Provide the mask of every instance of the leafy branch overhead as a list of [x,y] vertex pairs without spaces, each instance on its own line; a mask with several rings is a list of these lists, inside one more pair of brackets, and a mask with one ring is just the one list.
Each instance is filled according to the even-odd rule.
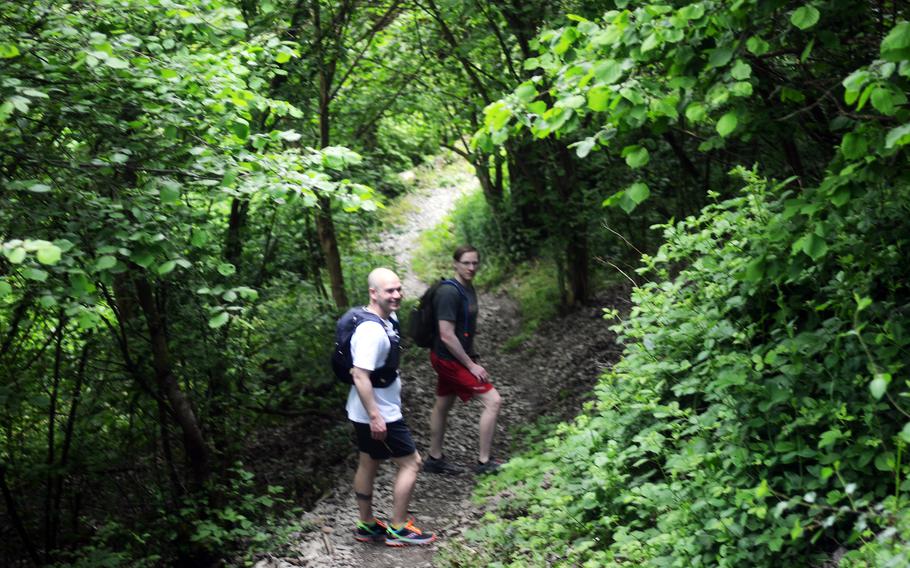
[[[830,77],[830,59],[845,57],[840,37],[827,29],[850,17],[851,8],[840,2],[817,3],[788,10],[776,3],[744,2],[733,4],[698,2],[677,7],[649,3],[636,5],[620,2],[597,21],[571,15],[572,24],[543,32],[534,42],[539,55],[524,61],[524,68],[535,75],[517,87],[512,94],[486,107],[484,126],[473,136],[475,146],[488,149],[527,129],[537,138],[553,136],[578,140],[571,145],[582,158],[599,149],[621,155],[631,169],[644,168],[648,162],[648,149],[657,150],[668,132],[695,141],[700,154],[721,154],[751,143],[765,150],[761,161],[783,160],[806,183],[817,181],[819,172],[805,172],[799,156],[790,152],[794,136],[842,139],[841,152],[850,161],[870,152],[888,152],[907,143],[906,79],[910,72],[905,61],[910,23],[897,23],[882,40],[871,30],[859,28],[851,41],[881,46],[875,61],[854,60],[856,70],[848,76]],[[613,196],[606,204],[623,204],[628,213],[640,202],[641,189],[633,197]],[[647,186],[647,170],[634,187]],[[876,117],[863,114],[869,102]]]

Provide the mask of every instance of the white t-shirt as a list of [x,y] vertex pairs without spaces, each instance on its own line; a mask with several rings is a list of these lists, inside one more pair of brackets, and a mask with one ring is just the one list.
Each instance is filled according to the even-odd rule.
[[[351,339],[351,352],[354,366],[371,372],[383,365],[391,347],[389,336],[396,336],[391,321],[383,320],[383,325],[373,321],[364,322],[357,327]],[[400,375],[386,388],[373,388],[374,399],[381,415],[386,422],[402,420],[401,403],[401,382]],[[349,392],[346,408],[349,419],[355,422],[370,423],[369,416],[360,399],[356,387],[352,386]],[[394,313],[390,317],[398,321]]]

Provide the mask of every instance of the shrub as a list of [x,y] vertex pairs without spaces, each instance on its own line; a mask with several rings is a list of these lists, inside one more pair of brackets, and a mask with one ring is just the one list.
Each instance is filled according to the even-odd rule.
[[496,560],[569,566],[613,564],[759,566],[820,564],[842,544],[857,548],[848,559],[901,558],[906,554],[901,503],[909,486],[904,448],[910,437],[904,400],[906,384],[896,380],[907,364],[906,304],[908,275],[902,253],[910,239],[905,210],[910,184],[881,181],[873,167],[832,204],[832,182],[797,196],[742,169],[738,173],[747,182],[742,196],[705,208],[700,216],[662,226],[666,243],[653,256],[644,256],[641,274],[653,280],[634,290],[631,316],[617,328],[626,346],[624,359],[601,379],[595,405],[545,443],[546,452],[513,460],[483,491],[505,495],[487,525],[472,534]]

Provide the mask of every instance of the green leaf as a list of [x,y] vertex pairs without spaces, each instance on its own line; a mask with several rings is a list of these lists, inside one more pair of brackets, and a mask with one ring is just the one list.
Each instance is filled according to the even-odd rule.
[[285,51],[281,51],[276,54],[275,59],[276,63],[281,64],[288,62],[291,58],[291,53]]
[[813,26],[818,22],[820,15],[819,11],[814,7],[810,5],[806,5],[795,10],[791,16],[790,21],[793,25],[802,30],[808,29]]
[[891,129],[886,136],[885,145],[888,149],[905,145],[910,143],[910,123],[908,123]]
[[757,258],[748,263],[744,275],[744,280],[748,282],[756,283],[761,281],[764,275],[765,269],[765,263],[763,258]]
[[857,305],[856,311],[858,312],[862,311],[871,306],[873,302],[871,298],[867,297],[860,297],[855,291],[853,295],[855,301]]
[[208,242],[208,234],[204,230],[198,229],[193,229],[192,235],[190,241],[192,245],[198,247],[203,245]]
[[218,265],[217,270],[221,275],[226,276],[230,276],[236,272],[236,268],[233,264],[229,263],[222,263]]
[[181,193],[180,190],[180,184],[172,181],[164,181],[159,191],[160,200],[164,203],[175,203],[179,201]]
[[280,133],[279,136],[282,140],[290,142],[295,142],[299,141],[302,137],[300,133],[293,130],[285,130]]
[[137,251],[130,256],[130,260],[139,266],[144,268],[148,268],[154,261],[154,255],[147,251]]
[[221,327],[228,322],[230,316],[226,311],[222,311],[213,317],[208,321],[208,326],[213,329],[216,329]]
[[163,263],[157,267],[156,272],[160,275],[165,275],[173,271],[177,264],[175,260],[171,260]]
[[498,101],[487,106],[484,110],[487,125],[489,126],[491,132],[503,128],[508,122],[512,114],[510,110],[503,101]]
[[52,188],[46,184],[38,183],[29,185],[27,190],[36,193],[45,193],[50,192]]
[[105,270],[109,269],[113,267],[117,264],[117,260],[114,256],[106,255],[99,258],[95,266],[96,270]]
[[320,150],[321,158],[321,162],[324,167],[334,170],[342,170],[351,165],[356,165],[362,162],[362,157],[357,153],[343,146],[329,146]]
[[748,51],[754,55],[759,56],[763,55],[769,51],[770,47],[769,43],[757,36],[752,36],[747,40],[746,45]]
[[647,164],[649,160],[649,154],[648,149],[638,145],[634,145],[625,147],[622,152],[622,157],[624,157],[628,166],[633,169],[639,168]]
[[582,158],[586,157],[595,146],[596,144],[596,137],[589,137],[577,143],[576,147],[576,153],[578,157]]
[[242,121],[236,121],[231,125],[231,129],[237,137],[242,140],[246,140],[249,136],[250,132],[250,128],[248,123],[244,120]]
[[876,373],[872,381],[870,382],[869,387],[871,393],[876,400],[880,399],[883,397],[892,378],[889,373]]
[[895,464],[894,455],[890,451],[877,454],[874,461],[874,465],[877,470],[886,472],[894,470]]
[[624,190],[626,195],[637,205],[646,200],[650,195],[650,190],[646,183],[640,182],[635,182]]
[[[910,443],[910,421],[904,425],[903,430],[899,433],[901,440],[905,443]],[[2,297],[2,291],[0,291],[0,297]]]
[[716,126],[716,130],[720,136],[725,137],[732,133],[736,129],[738,122],[737,114],[731,111],[723,115],[718,121]]
[[59,247],[49,243],[37,251],[36,256],[38,260],[41,264],[50,265],[56,264],[60,260],[62,251]]
[[737,60],[730,72],[731,76],[735,79],[740,80],[744,80],[751,76],[751,66],[747,63],[741,60]]
[[867,86],[861,93],[857,102],[857,111],[862,110],[869,99],[872,93],[875,88],[875,84],[873,83]]
[[529,103],[535,99],[539,94],[533,83],[529,81],[527,81],[518,86],[515,90],[516,95],[523,103]]
[[732,49],[725,47],[721,47],[710,50],[709,61],[708,60],[709,67],[720,67],[726,65],[731,60],[733,53]]
[[26,259],[27,252],[23,247],[18,247],[11,250],[4,250],[4,252],[11,264],[20,264]]
[[104,60],[105,65],[114,69],[126,69],[130,67],[129,63],[125,60],[115,57],[109,57]]
[[843,186],[837,189],[831,197],[831,201],[836,207],[840,207],[847,203],[851,196],[851,192],[849,187]]
[[598,61],[594,66],[594,74],[597,81],[603,84],[608,85],[615,83],[622,77],[622,69],[620,63],[612,59]]
[[868,143],[866,138],[861,134],[854,132],[850,132],[843,137],[841,145],[841,151],[847,160],[853,160],[861,158],[866,155]]
[[244,299],[253,301],[259,298],[259,294],[255,289],[248,287],[244,286],[240,286],[234,289],[240,294],[240,296]]
[[34,268],[26,268],[22,271],[22,275],[27,279],[43,282],[47,280],[48,276],[48,273],[40,269]]
[[816,261],[825,256],[827,252],[828,248],[826,241],[815,233],[809,233],[803,242],[802,251],[811,258]]
[[687,107],[685,113],[687,119],[693,123],[697,123],[703,121],[707,115],[705,106],[698,102],[692,102]]
[[604,86],[595,86],[587,92],[588,106],[592,111],[601,112],[607,110],[609,105],[609,99],[611,92],[609,88]]
[[910,22],[905,21],[898,24],[890,31],[881,44],[881,57],[887,61],[899,62],[910,58]]
[[645,39],[642,43],[640,49],[642,53],[647,52],[656,48],[661,44],[661,37],[655,32],[651,32]]
[[573,109],[581,107],[585,104],[585,96],[581,95],[573,95],[566,98],[557,100],[554,106],[565,108],[569,108]]
[[10,284],[4,280],[0,280],[0,299],[1,299],[8,295],[12,292],[12,288]]
[[21,54],[17,46],[9,43],[0,43],[0,58],[7,59],[15,57]]
[[704,15],[705,11],[704,5],[701,2],[690,4],[681,8],[678,13],[680,17],[689,20],[695,20],[699,19]]
[[844,437],[844,435],[841,431],[836,428],[834,428],[823,433],[820,438],[817,448],[820,449],[830,446],[833,446],[836,442]]
[[530,103],[526,108],[531,112],[538,115],[543,115],[547,110],[547,104],[543,101],[537,101]]

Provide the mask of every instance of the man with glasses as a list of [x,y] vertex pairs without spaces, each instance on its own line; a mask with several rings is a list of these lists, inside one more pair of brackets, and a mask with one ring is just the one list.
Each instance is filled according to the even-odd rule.
[[476,293],[472,284],[480,264],[478,250],[472,246],[464,245],[457,248],[453,254],[455,278],[447,281],[450,285],[440,285],[434,297],[434,313],[439,325],[430,354],[431,363],[438,376],[435,404],[431,414],[431,443],[428,458],[424,465],[424,472],[453,474],[462,472],[461,468],[446,460],[442,452],[448,415],[457,397],[465,402],[475,397],[480,400],[483,407],[479,425],[479,450],[477,463],[473,469],[478,474],[495,473],[500,464],[491,458],[491,446],[502,398],[490,381],[488,371],[479,364],[474,345],[478,308]]
[[[359,461],[354,480],[354,489],[359,511],[359,518],[354,533],[355,539],[362,542],[383,542],[387,545],[397,547],[432,543],[436,537],[417,528],[408,516],[408,506],[422,462],[401,411],[401,384],[398,368],[400,340],[398,321],[394,313],[401,307],[402,285],[396,274],[387,268],[377,268],[368,275],[370,303],[359,309],[362,323],[357,325],[350,341],[353,382],[346,405],[347,414],[354,427],[359,451]],[[389,525],[373,517],[372,496],[374,483],[380,462],[390,458],[399,467],[393,489],[393,513]],[[370,375],[390,373],[394,380],[383,388],[374,387]]]

